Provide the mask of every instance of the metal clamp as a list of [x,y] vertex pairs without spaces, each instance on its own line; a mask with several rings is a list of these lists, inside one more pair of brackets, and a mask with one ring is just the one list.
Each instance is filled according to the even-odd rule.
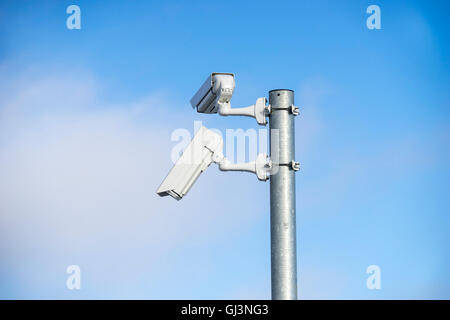
[[290,164],[291,168],[295,171],[299,171],[300,169],[300,163],[293,160],[292,160]]
[[285,108],[273,108],[269,105],[270,106],[266,107],[266,112],[271,113],[273,109],[274,110],[284,110],[288,111],[295,116],[299,115],[300,112],[298,107],[297,107],[293,105],[290,106]]
[[281,166],[286,166],[295,171],[299,171],[300,169],[300,163],[293,160],[287,163],[279,163],[276,165]]

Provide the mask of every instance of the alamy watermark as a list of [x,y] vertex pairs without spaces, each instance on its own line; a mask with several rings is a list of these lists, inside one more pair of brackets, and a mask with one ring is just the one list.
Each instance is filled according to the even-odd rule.
[[[224,155],[230,160],[238,162],[243,162],[253,160],[255,159],[258,153],[268,153],[268,129],[258,129],[258,130],[251,128],[245,130],[241,128],[225,130],[225,138],[221,130],[213,128],[207,128],[210,130],[220,135],[224,141]],[[173,131],[171,135],[171,141],[177,141],[178,143],[173,146],[171,153],[171,160],[174,164],[181,155],[183,150],[190,144],[193,137],[188,129],[184,128],[178,128]],[[202,126],[202,121],[194,121],[194,135]],[[279,135],[273,134],[272,138]]]
[[[279,129],[270,129],[270,146],[269,143],[269,130],[265,128],[256,129],[250,128],[245,130],[241,128],[231,129],[226,129],[225,134],[220,130],[213,128],[207,128],[219,135],[223,141],[223,150],[221,150],[226,158],[235,163],[242,163],[255,160],[260,153],[269,154],[269,148],[272,162],[275,166],[272,170],[272,174],[276,174],[279,155]],[[185,128],[176,128],[171,135],[171,141],[178,142],[172,147],[171,154],[171,161],[175,164],[180,157],[189,145],[193,139],[193,136],[189,130]],[[196,163],[202,159],[202,155],[196,154],[202,149],[196,149],[197,153],[192,152],[189,157],[183,157],[183,163],[188,164]],[[194,121],[194,136],[202,126],[202,121]]]
[[366,19],[366,25],[369,30],[374,30],[374,29],[378,30],[381,29],[381,10],[379,6],[377,5],[371,5],[367,7],[366,12],[366,13],[371,15]]
[[71,15],[67,18],[66,23],[66,25],[69,30],[77,29],[81,29],[81,10],[79,6],[75,5],[69,5],[66,10],[66,13]]
[[372,290],[381,290],[381,268],[377,265],[371,265],[367,267],[366,272],[366,273],[371,275],[366,279],[366,285],[367,289]]
[[80,290],[81,288],[81,270],[79,266],[77,265],[71,265],[67,267],[66,272],[69,275],[66,281],[66,287],[70,290]]

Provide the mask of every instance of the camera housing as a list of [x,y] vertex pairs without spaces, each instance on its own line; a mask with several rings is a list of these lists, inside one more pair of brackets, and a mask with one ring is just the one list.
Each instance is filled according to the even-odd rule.
[[197,112],[210,114],[217,113],[219,107],[218,103],[229,103],[232,97],[235,86],[234,74],[230,73],[212,73],[206,80],[190,101],[193,108],[197,108]]
[[263,125],[267,124],[267,116],[271,111],[270,105],[266,105],[267,100],[263,97],[257,99],[255,104],[247,107],[237,108],[231,108],[230,99],[231,101],[235,86],[235,78],[233,73],[212,73],[206,80],[190,101],[193,108],[197,109],[197,112],[211,114],[218,113],[222,116],[245,116],[255,118],[258,124]]
[[221,135],[202,126],[182,154],[161,184],[157,191],[157,195],[164,196],[170,195],[177,200],[182,199],[190,189],[202,172],[206,170],[212,162],[217,163],[221,171],[244,171],[254,173],[260,181],[265,181],[269,179],[270,170],[272,169],[272,163],[270,159],[266,154],[262,153],[258,155],[255,161],[244,163],[231,163],[223,154],[223,140]]
[[158,189],[157,194],[161,196],[165,196],[169,195],[178,200],[182,199],[183,197],[190,189],[202,172],[206,170],[213,161],[213,154],[218,150],[223,150],[223,141],[220,135],[202,126],[198,131],[188,146],[184,151],[182,155],[177,161],[164,180]]

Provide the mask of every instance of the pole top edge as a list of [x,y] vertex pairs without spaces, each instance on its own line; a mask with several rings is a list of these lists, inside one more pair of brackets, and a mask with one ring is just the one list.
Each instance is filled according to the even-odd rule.
[[272,89],[274,90],[270,90],[269,93],[271,92],[278,91],[287,91],[294,92],[294,90],[288,89]]

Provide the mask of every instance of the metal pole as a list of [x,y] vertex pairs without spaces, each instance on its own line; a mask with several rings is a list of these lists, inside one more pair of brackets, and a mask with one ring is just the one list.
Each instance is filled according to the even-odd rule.
[[271,158],[274,163],[273,174],[270,178],[271,238],[271,270],[272,300],[297,300],[297,277],[296,254],[296,218],[295,195],[295,172],[291,166],[291,161],[295,160],[294,116],[290,110],[294,103],[294,91],[281,89],[269,91],[269,103],[272,109],[269,119],[270,129],[270,140]]

